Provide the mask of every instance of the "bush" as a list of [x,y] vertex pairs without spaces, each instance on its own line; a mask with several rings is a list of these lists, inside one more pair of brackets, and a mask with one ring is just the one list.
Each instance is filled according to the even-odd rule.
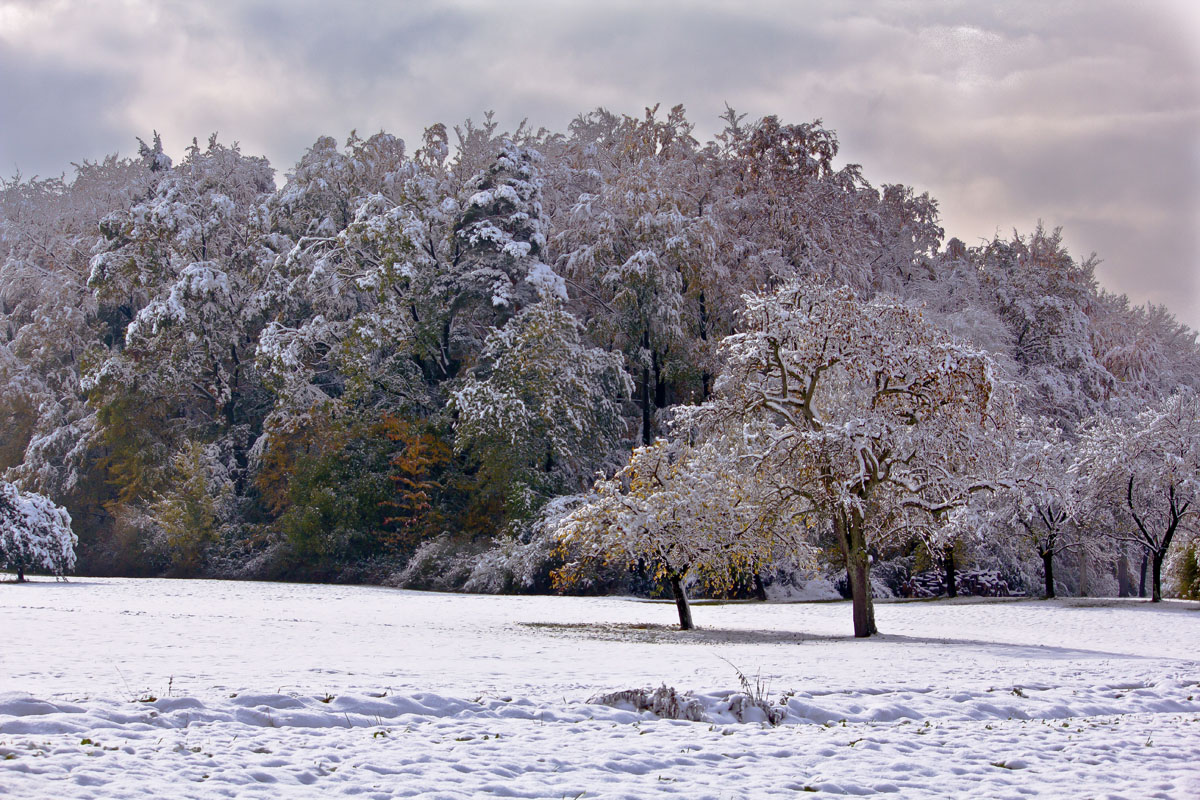
[[1200,600],[1200,542],[1193,540],[1187,544],[1173,561],[1170,572],[1177,590],[1178,596],[1184,599]]
[[[973,569],[957,571],[955,582],[959,596],[998,597],[1009,597],[1012,593],[1007,582],[998,571]],[[919,598],[935,597],[948,594],[943,571],[927,571],[913,575],[901,590],[901,596]]]
[[71,528],[71,518],[67,511],[42,495],[21,491],[9,483],[0,481],[0,563],[18,572],[18,581],[24,581],[26,570],[41,570],[61,576],[74,569],[77,538]]
[[386,581],[387,585],[403,588],[438,591],[454,591],[460,589],[471,576],[479,550],[447,533],[421,543],[402,571],[394,574]]

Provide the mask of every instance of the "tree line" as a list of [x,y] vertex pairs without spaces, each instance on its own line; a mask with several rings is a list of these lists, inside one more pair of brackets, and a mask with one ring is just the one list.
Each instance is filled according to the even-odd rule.
[[1168,418],[1194,422],[1200,355],[1195,334],[1160,306],[1135,306],[1097,285],[1094,259],[1072,259],[1056,231],[1038,229],[969,246],[943,233],[935,200],[902,185],[873,186],[856,165],[840,163],[837,136],[819,121],[797,124],[725,114],[723,131],[702,145],[681,107],[632,117],[599,110],[579,115],[564,133],[483,122],[429,126],[415,150],[390,134],[318,139],[278,185],[271,165],[213,137],[173,164],[156,135],[133,157],[80,164],[71,179],[9,179],[0,190],[0,414],[7,428],[0,455],[6,481],[66,507],[77,537],[82,572],[363,580],[480,591],[679,585],[702,575],[714,591],[734,589],[774,565],[818,563],[847,572],[859,631],[872,631],[870,564],[899,554],[932,562],[986,563],[1041,580],[1054,593],[1053,557],[1086,550],[1098,560],[1146,556],[1158,597],[1164,567],[1177,594],[1196,592],[1194,439],[1167,440]]

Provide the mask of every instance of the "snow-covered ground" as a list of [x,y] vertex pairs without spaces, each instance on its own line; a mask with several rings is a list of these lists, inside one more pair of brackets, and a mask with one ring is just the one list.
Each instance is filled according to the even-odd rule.
[[[1200,798],[1200,603],[1083,600],[911,602],[878,605],[879,638],[851,639],[850,609],[844,603],[699,605],[694,611],[699,632],[672,631],[673,605],[612,598],[453,596],[376,588],[191,581],[81,579],[62,584],[44,580],[27,585],[0,584],[0,796],[31,798],[332,797],[743,798],[889,794],[896,797]],[[711,721],[689,723],[586,702],[595,695],[663,684],[697,696]],[[730,710],[731,693],[740,690],[738,670],[786,713],[782,724],[772,728],[753,708],[740,723]]]

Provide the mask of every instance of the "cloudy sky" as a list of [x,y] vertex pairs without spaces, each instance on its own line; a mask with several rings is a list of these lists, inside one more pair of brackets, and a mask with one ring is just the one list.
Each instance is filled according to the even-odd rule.
[[492,108],[505,128],[523,119],[561,131],[577,113],[601,106],[631,115],[656,102],[685,104],[702,140],[713,133],[726,103],[752,117],[774,113],[791,123],[821,118],[839,134],[845,159],[860,163],[872,183],[903,182],[940,199],[946,232],[970,243],[1036,225],[1061,226],[1073,254],[1099,253],[1101,283],[1140,302],[1166,303],[1187,324],[1200,328],[1200,13],[1189,0],[1030,2],[979,0],[848,2],[677,0],[383,2],[379,0],[207,0],[0,0],[0,174],[57,175],[76,161],[132,151],[155,128],[176,157],[190,140],[216,131],[285,172],[317,135],[386,130],[412,141],[432,122],[454,123]]

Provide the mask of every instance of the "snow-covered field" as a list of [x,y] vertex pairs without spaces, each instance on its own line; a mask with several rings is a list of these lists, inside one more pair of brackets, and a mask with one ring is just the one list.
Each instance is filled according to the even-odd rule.
[[[0,584],[0,796],[27,798],[331,797],[746,798],[889,794],[896,797],[1200,798],[1200,604],[1091,600],[885,603],[876,608],[882,636],[860,642],[849,637],[850,611],[845,603],[700,605],[694,610],[699,632],[672,631],[674,606],[626,599],[436,595],[376,588],[190,581],[81,579],[61,584],[43,580],[28,585]],[[697,695],[711,721],[688,723],[585,702],[597,694],[664,684]],[[740,671],[787,713],[781,726],[767,726],[753,708],[740,723],[729,710]]]

